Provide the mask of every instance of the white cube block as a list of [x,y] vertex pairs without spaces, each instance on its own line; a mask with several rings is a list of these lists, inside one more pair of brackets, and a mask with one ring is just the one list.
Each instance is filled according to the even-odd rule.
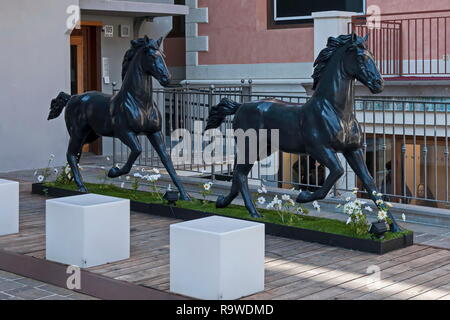
[[216,216],[204,218],[170,225],[170,290],[175,293],[201,299],[237,299],[264,290],[264,256],[265,228],[264,224]]
[[86,194],[77,196],[59,198],[46,201],[46,259],[80,267],[90,267],[130,258],[130,200],[93,194]]
[[19,183],[15,181],[0,179],[0,236],[5,235],[19,233]]

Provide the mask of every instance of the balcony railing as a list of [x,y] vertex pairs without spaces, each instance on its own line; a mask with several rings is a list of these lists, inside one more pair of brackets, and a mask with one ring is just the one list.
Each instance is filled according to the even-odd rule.
[[348,29],[360,35],[370,34],[369,47],[372,52],[383,75],[392,76],[448,77],[450,73],[450,9],[449,10],[435,11],[400,13],[382,14],[378,17],[366,15],[353,17]]
[[[355,104],[355,113],[364,133],[363,139],[366,163],[379,188],[391,201],[412,204],[448,208],[450,204],[449,122],[450,98],[435,99],[391,98],[374,99],[370,98],[357,98]],[[253,94],[251,84],[242,86],[224,87],[183,88],[166,90],[154,90],[154,100],[160,106],[163,118],[163,132],[166,137],[167,146],[171,151],[180,141],[170,136],[175,129],[186,129],[193,135],[196,126],[203,130],[210,108],[225,97],[241,102],[270,98],[276,98],[287,102],[303,104],[310,98],[305,96],[291,96],[276,94]],[[269,161],[279,161],[279,170],[275,173],[266,173],[267,163],[261,162],[256,165],[250,175],[251,181],[276,187],[314,190],[321,186],[327,173],[325,168],[309,156],[300,154],[282,154],[278,157]],[[195,176],[216,179],[229,180],[233,171],[232,159],[224,158],[222,163],[213,165],[205,163],[181,162],[175,163],[177,170],[188,172]],[[347,173],[334,188],[335,195],[350,191],[355,187],[361,188],[361,184],[349,166],[343,163]],[[156,167],[162,165],[145,137],[141,137],[144,151],[139,159],[138,165]],[[126,161],[128,154],[128,149],[118,141],[114,141],[114,162],[119,163]],[[226,121],[221,127],[222,132],[232,127],[232,117],[228,117]],[[202,152],[206,144],[201,144]]]

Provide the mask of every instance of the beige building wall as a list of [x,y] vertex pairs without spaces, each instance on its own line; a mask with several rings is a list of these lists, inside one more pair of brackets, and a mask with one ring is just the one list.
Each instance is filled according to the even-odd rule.
[[78,4],[78,0],[17,0],[0,2],[0,148],[0,172],[41,167],[45,166],[50,154],[56,155],[55,163],[64,164],[68,137],[63,118],[51,121],[47,121],[50,102],[60,91],[70,91],[69,72],[69,35],[66,24],[69,14],[65,12],[70,5]]

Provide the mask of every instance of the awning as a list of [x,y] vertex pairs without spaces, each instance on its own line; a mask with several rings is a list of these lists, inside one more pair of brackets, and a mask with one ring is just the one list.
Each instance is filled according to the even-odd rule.
[[79,5],[82,13],[89,14],[98,14],[105,15],[139,17],[149,17],[172,16],[187,15],[189,11],[188,6],[182,5],[146,2],[104,0],[79,0]]

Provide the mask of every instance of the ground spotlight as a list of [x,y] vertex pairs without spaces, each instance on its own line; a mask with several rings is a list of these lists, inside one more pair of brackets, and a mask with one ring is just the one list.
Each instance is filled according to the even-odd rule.
[[176,201],[180,200],[179,199],[179,195],[178,191],[176,191],[172,190],[170,184],[169,185],[164,195],[163,194],[163,199],[167,201],[169,205],[176,205]]

